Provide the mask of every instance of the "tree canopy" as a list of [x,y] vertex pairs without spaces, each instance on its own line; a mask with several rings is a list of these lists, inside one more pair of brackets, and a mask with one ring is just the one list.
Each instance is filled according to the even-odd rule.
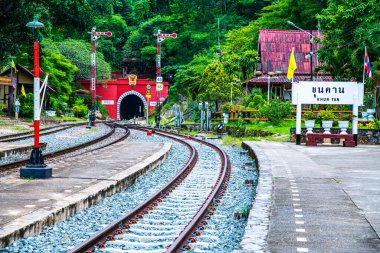
[[380,47],[379,19],[380,7],[377,0],[360,1],[318,0],[280,0],[276,1],[262,0],[132,0],[42,0],[36,1],[16,0],[12,1],[0,0],[0,67],[4,67],[9,61],[9,55],[16,56],[15,62],[31,68],[32,62],[32,45],[34,38],[32,31],[24,25],[35,16],[46,26],[40,32],[42,67],[46,71],[50,72],[52,85],[58,90],[57,98],[68,99],[76,86],[76,80],[89,78],[90,69],[90,53],[91,45],[89,33],[94,26],[100,31],[113,31],[113,37],[97,40],[97,76],[103,80],[110,76],[111,71],[120,69],[125,58],[138,58],[151,70],[150,77],[154,78],[156,32],[160,29],[165,33],[178,33],[178,39],[167,39],[162,45],[162,70],[164,77],[174,76],[170,89],[170,99],[176,101],[181,97],[210,100],[228,100],[229,86],[234,77],[243,81],[252,76],[259,58],[257,50],[258,32],[259,28],[284,29],[294,29],[285,22],[290,20],[305,30],[317,29],[318,19],[321,24],[323,37],[321,42],[323,46],[318,53],[320,61],[324,62],[323,68],[328,71],[338,80],[361,79],[364,47],[368,49],[375,77],[371,82],[377,81],[380,77],[380,71],[377,70]]

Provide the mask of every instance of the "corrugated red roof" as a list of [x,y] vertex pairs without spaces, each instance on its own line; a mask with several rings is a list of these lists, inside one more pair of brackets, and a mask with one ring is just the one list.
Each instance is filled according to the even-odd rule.
[[[295,71],[295,75],[300,74],[305,74],[310,73],[310,61],[304,57],[310,52],[310,35],[300,30],[283,30],[261,29],[259,31],[260,35],[259,40],[259,54],[261,58],[261,62],[257,68],[264,73],[279,71],[287,73],[290,54],[294,46],[295,49],[295,57],[297,66],[297,70]],[[316,66],[316,58],[314,54],[313,61],[313,70]],[[313,44],[313,51],[317,51],[318,44]],[[314,36],[318,36],[318,32],[316,30],[311,32]]]
[[[270,83],[273,84],[284,84],[292,82],[288,78],[287,80],[286,74],[283,74],[279,75],[275,75],[271,77]],[[265,75],[263,76],[255,77],[248,80],[248,83],[254,83],[260,85],[266,85],[268,82],[268,77],[269,76]],[[310,75],[298,74],[299,75],[294,75],[294,79],[293,77],[294,82],[305,81],[309,81],[310,79]],[[314,76],[313,80],[316,81],[332,81],[332,76],[328,75],[323,75],[321,76]]]

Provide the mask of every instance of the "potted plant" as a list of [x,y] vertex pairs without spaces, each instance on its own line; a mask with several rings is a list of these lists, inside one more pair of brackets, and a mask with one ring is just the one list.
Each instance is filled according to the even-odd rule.
[[353,116],[352,114],[347,113],[342,115],[341,120],[338,121],[339,128],[341,129],[340,135],[341,134],[347,134],[347,132],[346,132],[349,126],[349,122],[352,120]]
[[372,121],[374,117],[375,111],[376,113],[376,110],[371,108],[372,109],[368,109],[366,110],[367,114],[368,121]]
[[304,114],[305,124],[306,129],[307,127],[307,133],[313,133],[313,129],[315,125],[315,116],[313,112],[309,111]]
[[336,118],[335,114],[331,111],[327,110],[323,110],[319,112],[318,117],[322,122],[322,126],[324,130],[324,134],[329,134],[331,133],[330,130],[333,124],[333,122]]
[[222,111],[225,125],[227,123],[228,123],[229,116],[230,110],[230,105],[229,103],[225,103],[222,107]]

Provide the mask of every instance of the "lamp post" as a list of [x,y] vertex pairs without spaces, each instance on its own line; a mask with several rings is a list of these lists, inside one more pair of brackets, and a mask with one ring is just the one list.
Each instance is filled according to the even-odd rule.
[[42,152],[40,148],[39,141],[40,117],[40,73],[39,50],[39,43],[38,39],[39,35],[37,29],[43,28],[44,24],[38,21],[36,17],[34,17],[34,20],[26,24],[26,26],[33,29],[35,39],[34,46],[34,87],[33,91],[34,99],[34,144],[33,148],[28,164],[20,169],[20,178],[50,178],[52,175],[52,168],[48,167],[44,164],[44,160]]
[[297,26],[292,22],[288,20],[287,23],[292,26],[301,31],[309,35],[310,37],[310,51],[306,56],[307,59],[310,59],[310,80],[313,81],[313,54],[314,56],[313,47],[313,39],[314,35],[312,34],[312,30],[309,31],[311,32],[308,32],[301,28]]
[[[271,79],[274,78],[278,78],[277,76],[275,77],[272,76],[276,74],[273,72],[268,72],[268,76],[260,77],[257,78],[259,79],[263,79],[261,78],[265,79],[266,77],[267,81],[267,90],[268,88],[267,95],[267,102],[269,105],[270,99],[270,89]],[[276,73],[280,73],[282,72],[276,71]]]

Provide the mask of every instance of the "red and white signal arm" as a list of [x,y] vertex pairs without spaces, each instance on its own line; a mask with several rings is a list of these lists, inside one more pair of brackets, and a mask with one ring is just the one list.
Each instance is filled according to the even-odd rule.
[[165,40],[166,37],[177,38],[177,34],[175,33],[171,33],[173,34],[159,34],[159,40],[160,42],[164,40]]
[[137,81],[137,75],[135,75],[131,74],[130,76],[129,74],[129,85],[134,86],[136,85]]
[[177,38],[177,34],[175,33],[171,33],[173,34],[161,34],[162,37],[166,37]]
[[108,32],[94,32],[95,35],[99,36],[104,35],[110,37],[112,36],[112,32],[110,31],[106,31]]

